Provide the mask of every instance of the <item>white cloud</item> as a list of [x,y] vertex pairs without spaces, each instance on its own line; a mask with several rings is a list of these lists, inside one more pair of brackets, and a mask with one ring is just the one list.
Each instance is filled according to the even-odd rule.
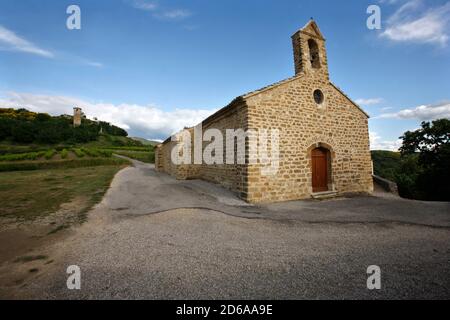
[[446,118],[450,119],[450,102],[445,102],[447,103],[443,103],[435,105],[424,105],[418,106],[414,108],[408,109],[404,109],[394,113],[385,113],[380,115],[374,118],[383,118],[406,119],[414,119],[423,121],[428,120],[432,120],[442,118]]
[[89,66],[98,68],[103,67],[102,63],[95,61],[88,60],[77,56],[61,52],[56,55],[55,53],[45,50],[25,39],[20,37],[14,32],[0,25],[0,50],[18,51],[32,54],[52,59],[57,58],[61,60],[69,60],[73,61]]
[[85,64],[89,66],[100,68],[102,68],[104,65],[102,63],[94,61],[84,61]]
[[390,5],[398,3],[399,1],[403,1],[401,0],[379,0],[379,3],[384,4],[388,4]]
[[401,6],[387,21],[387,27],[385,31],[380,34],[380,36],[389,39],[393,41],[402,42],[431,43],[445,46],[449,40],[450,12],[450,2],[438,7],[434,7],[429,9],[425,9],[422,0],[410,0]]
[[162,8],[158,5],[156,1],[138,0],[132,0],[131,4],[134,8],[146,11],[149,11],[153,12],[153,17],[164,20],[181,20],[188,17],[193,14],[188,10],[179,8],[171,9],[166,8]]
[[383,100],[382,98],[371,98],[367,99],[358,99],[354,101],[359,105],[367,106],[371,105],[375,105],[380,103],[384,101]]
[[73,97],[49,95],[40,95],[28,93],[8,92],[6,96],[0,97],[0,107],[8,107],[15,108],[22,107],[37,112],[45,112],[53,115],[68,114],[72,114],[75,106],[81,107],[88,118],[92,118],[96,117],[100,120],[109,122],[125,129],[129,132],[130,136],[138,136],[150,139],[164,139],[187,126],[192,126],[199,123],[214,112],[216,110],[206,110],[176,109],[172,111],[165,111],[153,105],[121,104],[117,104],[98,102],[92,102]]
[[137,9],[140,9],[146,11],[153,11],[157,9],[158,7],[157,3],[152,1],[153,2],[142,0],[135,0],[132,2],[132,6]]
[[31,42],[19,36],[14,32],[0,25],[0,49],[5,49],[15,51],[24,52],[37,55],[48,58],[53,58],[54,54],[51,52],[40,48]]
[[193,31],[198,29],[200,27],[197,25],[184,25],[183,28],[184,29],[188,31]]
[[380,136],[375,132],[369,132],[370,142],[370,149],[373,150],[381,150],[398,151],[399,148],[402,144],[402,140],[398,139],[394,141],[382,140]]
[[159,17],[167,19],[182,19],[188,17],[192,15],[190,11],[183,9],[177,9],[173,10],[165,11],[158,15]]

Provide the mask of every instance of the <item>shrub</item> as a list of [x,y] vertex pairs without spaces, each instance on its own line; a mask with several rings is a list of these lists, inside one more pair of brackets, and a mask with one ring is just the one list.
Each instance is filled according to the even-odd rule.
[[92,149],[82,148],[82,151],[86,154],[91,157],[98,157],[99,155],[99,153],[94,149]]
[[52,149],[48,150],[47,153],[46,151],[44,156],[45,158],[45,159],[49,160],[56,154],[56,150]]
[[15,142],[24,143],[29,143],[33,141],[34,139],[35,133],[35,129],[31,123],[27,122],[22,122],[16,121],[16,122],[13,127],[12,126],[11,133],[12,137]]
[[68,151],[67,149],[63,149],[61,152],[61,157],[62,159],[66,159],[68,155]]
[[106,157],[110,157],[112,156],[112,152],[111,150],[99,149],[97,151],[101,156]]
[[46,152],[45,151],[41,151],[39,152],[32,152],[16,154],[8,154],[0,156],[0,161],[18,161],[31,160],[35,160],[39,158],[44,156]]
[[73,150],[73,151],[76,155],[78,158],[83,158],[85,156],[84,152],[80,149],[76,149],[78,148],[74,149]]

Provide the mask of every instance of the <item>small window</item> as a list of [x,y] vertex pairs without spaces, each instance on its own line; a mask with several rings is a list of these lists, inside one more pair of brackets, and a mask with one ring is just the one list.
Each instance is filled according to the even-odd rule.
[[322,104],[324,100],[324,96],[321,90],[317,89],[318,90],[315,90],[313,94],[314,98],[314,101],[318,104]]

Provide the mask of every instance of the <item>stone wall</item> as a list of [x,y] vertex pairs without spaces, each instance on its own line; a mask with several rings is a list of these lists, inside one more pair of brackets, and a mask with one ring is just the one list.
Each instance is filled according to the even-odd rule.
[[[226,164],[226,129],[241,129],[246,130],[247,126],[247,109],[245,103],[241,102],[237,102],[232,104],[219,113],[208,119],[202,123],[202,133],[209,129],[217,129],[221,131],[224,138],[223,145],[224,157],[223,164],[218,164],[208,165],[204,163],[200,165],[194,163],[193,149],[192,149],[191,165],[174,165],[171,159],[172,148],[176,147],[176,143],[171,141],[167,141],[156,148],[155,153],[155,166],[156,170],[168,173],[179,179],[201,179],[219,184],[228,189],[235,192],[241,197],[245,197],[246,191],[246,170],[247,166],[244,164]],[[193,148],[194,144],[194,128],[188,128],[191,135],[191,144]],[[203,149],[210,143],[208,142],[203,142]],[[183,134],[179,133],[180,137]]]
[[[270,202],[309,198],[312,193],[311,150],[320,146],[329,149],[331,156],[331,182],[330,189],[339,193],[366,192],[372,192],[373,188],[371,173],[372,168],[369,147],[369,140],[367,116],[344,95],[320,74],[309,73],[302,74],[285,84],[247,98],[249,118],[249,128],[280,129],[280,164],[278,174],[273,176],[262,176],[260,172],[261,165],[250,165],[248,171],[248,192],[246,200],[250,202]],[[323,103],[319,105],[314,101],[313,92],[317,89],[321,89],[325,97]]]
[[[165,172],[181,180],[192,179],[198,178],[198,171],[201,167],[187,164],[176,165],[172,160],[172,149],[175,148],[181,149],[177,142],[173,141],[172,142],[170,138],[163,143],[156,146],[155,153],[155,169],[161,172]],[[183,137],[183,133],[186,131],[190,133],[192,138],[193,133],[193,129],[190,128],[176,134],[175,136],[182,141]],[[193,164],[193,155],[191,155],[191,160]],[[180,154],[183,153],[179,150]]]
[[[245,191],[247,177],[246,174],[246,164],[226,164],[226,130],[229,129],[240,129],[247,130],[247,106],[242,102],[229,107],[229,109],[218,117],[215,117],[203,123],[203,132],[209,129],[219,129],[221,132],[224,139],[223,144],[224,157],[223,164],[217,164],[209,165],[205,164],[201,165],[198,171],[198,178],[220,184],[224,187],[237,193],[242,197],[245,197]],[[203,147],[210,143],[206,142],[203,145]],[[233,146],[237,145],[235,140]]]
[[[318,146],[328,148],[331,156],[330,163],[331,179],[329,189],[341,194],[359,192],[369,193],[373,191],[371,157],[369,147],[368,120],[366,114],[355,105],[323,76],[319,74],[303,73],[283,84],[249,96],[245,98],[246,103],[230,109],[223,114],[203,124],[203,133],[206,129],[213,128],[221,130],[225,138],[225,129],[239,128],[248,129],[278,129],[280,133],[279,147],[280,151],[280,160],[278,173],[273,176],[261,176],[261,165],[190,165],[174,166],[170,160],[170,151],[175,143],[169,141],[162,149],[163,159],[162,170],[175,176],[179,179],[189,179],[198,178],[217,183],[237,193],[244,199],[252,203],[282,201],[309,198],[312,193],[311,150]],[[319,105],[314,101],[313,91],[320,88],[324,95],[324,102]],[[224,153],[226,144],[224,140]]]

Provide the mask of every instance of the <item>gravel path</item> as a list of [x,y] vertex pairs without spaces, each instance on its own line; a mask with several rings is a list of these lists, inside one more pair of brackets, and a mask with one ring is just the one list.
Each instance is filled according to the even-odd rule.
[[[221,188],[202,181],[176,181],[172,177],[155,172],[151,166],[135,161],[135,166],[122,170],[115,178],[110,189],[101,204],[90,213],[89,221],[73,231],[69,237],[42,252],[54,259],[53,263],[33,262],[39,271],[23,284],[3,290],[3,296],[16,298],[101,299],[291,299],[317,298],[358,299],[450,298],[450,203],[428,203],[391,198],[373,197],[346,198],[324,201],[298,201],[262,206],[250,206]],[[371,291],[366,288],[366,270],[369,265],[380,265],[382,276],[382,289]],[[82,290],[68,290],[66,286],[66,267],[75,264],[81,268]]]

